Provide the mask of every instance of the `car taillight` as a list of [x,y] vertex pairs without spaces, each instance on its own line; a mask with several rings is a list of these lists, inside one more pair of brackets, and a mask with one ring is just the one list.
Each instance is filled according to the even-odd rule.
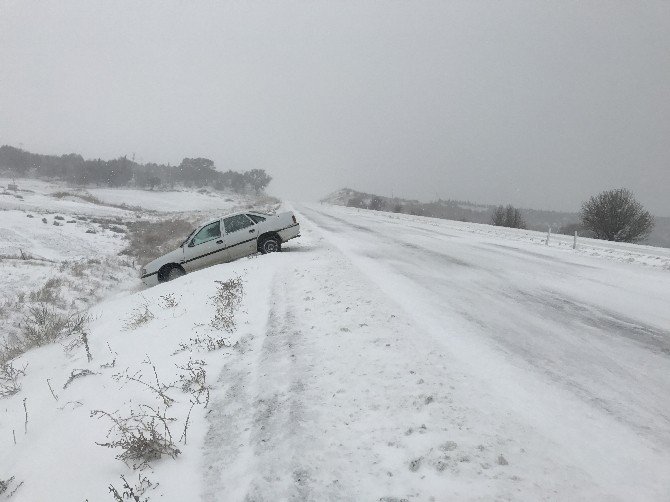
[[296,219],[295,215],[292,215],[293,222],[296,223],[297,223],[297,219]]

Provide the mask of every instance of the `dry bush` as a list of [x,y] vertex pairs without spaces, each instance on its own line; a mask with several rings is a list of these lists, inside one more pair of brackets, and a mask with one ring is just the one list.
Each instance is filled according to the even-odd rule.
[[123,381],[127,382],[132,381],[142,384],[153,392],[162,400],[164,405],[166,408],[170,406],[174,403],[174,399],[167,395],[168,390],[174,387],[174,385],[167,385],[162,383],[158,377],[156,367],[147,358],[143,363],[151,366],[155,380],[155,384],[144,381],[141,371],[138,371],[131,375],[127,369],[123,372],[118,373],[112,376],[116,381]]
[[217,292],[209,299],[215,308],[215,314],[213,318],[210,322],[210,326],[215,329],[230,332],[232,333],[236,327],[235,314],[236,309],[240,305],[243,298],[243,283],[241,278],[237,277],[226,281],[215,281],[217,284]]
[[24,351],[34,347],[38,347],[65,337],[75,334],[80,334],[85,331],[86,324],[89,322],[89,317],[84,314],[76,313],[68,316],[58,313],[57,311],[45,304],[28,307],[28,313],[24,316],[24,320],[22,328]]
[[175,308],[180,304],[176,298],[174,293],[169,293],[159,297],[158,304],[160,307],[166,310]]
[[101,200],[91,194],[86,192],[82,192],[76,193],[64,191],[58,191],[51,194],[51,196],[55,198],[60,199],[67,197],[77,198],[83,201],[99,205],[105,205]]
[[17,340],[13,337],[9,340],[3,340],[0,345],[0,364],[7,364],[8,362],[22,354],[24,351],[22,344]]
[[63,283],[63,280],[59,278],[49,278],[46,282],[40,289],[30,292],[29,297],[30,301],[60,306],[64,306],[64,300],[61,295],[61,287]]
[[141,221],[133,222],[128,225],[128,232],[126,236],[129,240],[129,244],[120,254],[134,257],[139,263],[146,263],[179,246],[194,228],[195,223],[185,219],[174,218],[163,221]]
[[15,368],[12,362],[0,362],[0,398],[12,396],[21,390],[19,379],[25,376],[26,372],[25,372],[27,365],[24,365],[22,369]]
[[141,305],[134,308],[130,315],[125,319],[123,330],[133,330],[138,328],[146,324],[155,318],[154,314],[153,314],[149,308],[148,303],[145,302]]
[[13,482],[15,478],[13,476],[6,480],[4,480],[0,479],[0,495],[4,494],[9,488]]
[[95,443],[101,446],[114,449],[122,449],[116,457],[134,470],[146,468],[152,462],[160,459],[165,456],[176,458],[181,452],[176,446],[171,434],[169,424],[177,420],[166,416],[166,411],[143,404],[136,410],[131,410],[128,417],[120,417],[118,412],[110,413],[100,410],[91,411],[91,417],[105,417],[112,421],[112,426],[106,437],[114,437],[111,441],[104,443]]
[[203,360],[195,360],[189,359],[188,364],[176,367],[182,371],[179,376],[179,385],[182,391],[191,394],[194,404],[203,404],[207,408],[209,401],[211,387],[206,384],[206,371],[204,368],[206,364]]
[[183,352],[197,350],[205,350],[211,352],[223,348],[232,346],[229,339],[225,337],[214,337],[210,335],[201,336],[191,337],[187,343],[180,342],[178,347],[172,355]]
[[65,389],[76,379],[87,376],[96,375],[93,371],[86,369],[73,369],[67,381],[63,386],[63,389]]
[[121,491],[117,490],[111,482],[108,488],[111,495],[116,502],[123,502],[127,501],[136,502],[149,502],[149,497],[143,499],[139,498],[144,495],[146,491],[155,489],[158,485],[158,483],[153,483],[145,476],[138,474],[138,482],[133,486],[131,486],[123,475],[120,476],[123,483]]

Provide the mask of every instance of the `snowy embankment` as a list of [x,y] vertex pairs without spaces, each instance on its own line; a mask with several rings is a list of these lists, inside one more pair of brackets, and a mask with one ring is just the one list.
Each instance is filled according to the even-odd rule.
[[[298,206],[302,235],[280,254],[254,257],[210,268],[158,287],[105,301],[93,309],[88,333],[89,357],[80,335],[28,352],[14,363],[27,369],[19,392],[2,400],[0,419],[0,481],[13,478],[7,489],[13,500],[113,500],[108,485],[122,491],[122,474],[142,500],[437,500],[665,500],[670,489],[670,330],[670,274],[659,259],[647,266],[586,255],[585,250],[546,246],[514,231],[494,235],[461,224],[323,206]],[[142,459],[116,460],[130,450],[121,431],[133,414],[143,410],[165,435],[164,418],[173,439],[158,441],[165,454],[140,471],[131,468]]]
[[[192,191],[160,192],[126,189],[81,189],[39,180],[25,179],[15,181],[0,178],[0,272],[3,278],[0,295],[0,346],[16,333],[31,304],[45,302],[61,310],[79,311],[87,308],[105,295],[137,288],[137,275],[141,260],[134,257],[132,252],[125,256],[118,256],[129,244],[128,235],[131,225],[139,223],[159,226],[164,219],[176,217],[191,222],[253,206],[258,209],[268,208],[276,202],[271,198]],[[181,237],[169,235],[164,240]]]

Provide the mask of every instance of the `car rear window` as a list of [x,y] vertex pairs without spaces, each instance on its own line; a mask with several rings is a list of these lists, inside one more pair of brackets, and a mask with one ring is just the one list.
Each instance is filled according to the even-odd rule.
[[251,214],[247,214],[247,216],[253,220],[256,224],[262,221],[265,221],[266,218],[262,216]]
[[223,220],[226,233],[229,234],[238,231],[242,229],[253,225],[254,223],[247,218],[244,214],[240,214],[234,216],[228,217]]

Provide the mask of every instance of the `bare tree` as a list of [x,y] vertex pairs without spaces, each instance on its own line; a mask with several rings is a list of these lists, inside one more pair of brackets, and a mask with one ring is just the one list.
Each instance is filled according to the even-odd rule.
[[499,205],[494,211],[491,218],[491,223],[496,226],[501,226],[513,228],[526,229],[527,227],[526,223],[521,214],[520,210],[510,205],[505,206]]
[[582,205],[580,215],[583,227],[593,232],[596,238],[620,242],[636,242],[642,240],[650,234],[654,225],[654,218],[634,197],[633,193],[629,189],[623,188],[605,191],[593,196]]

